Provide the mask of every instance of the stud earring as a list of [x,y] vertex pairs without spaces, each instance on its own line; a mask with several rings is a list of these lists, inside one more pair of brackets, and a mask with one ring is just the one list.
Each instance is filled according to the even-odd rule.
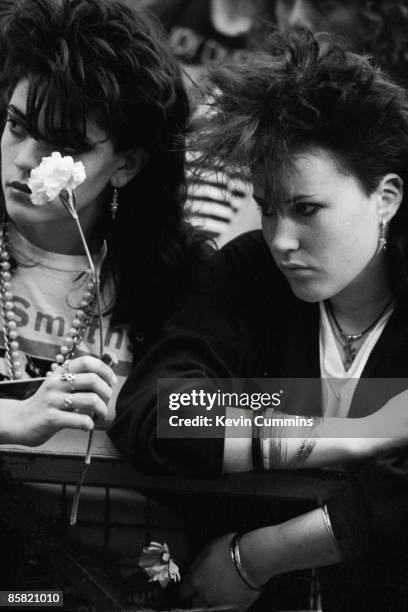
[[387,247],[386,228],[386,223],[383,219],[380,224],[380,228],[378,246],[377,252],[380,253],[381,251],[385,251]]
[[117,212],[119,206],[118,199],[118,189],[114,186],[113,191],[112,201],[110,205],[112,217],[113,220],[115,220]]

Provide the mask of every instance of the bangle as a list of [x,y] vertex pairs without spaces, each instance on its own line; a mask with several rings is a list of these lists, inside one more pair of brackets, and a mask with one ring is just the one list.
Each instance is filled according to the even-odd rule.
[[261,436],[262,434],[260,426],[255,424],[253,420],[252,439],[252,456],[253,470],[259,471],[263,471],[264,469],[262,457],[262,453]]
[[340,549],[333,531],[331,522],[326,503],[321,509],[325,526],[338,553],[339,552],[343,557],[343,555]]
[[262,591],[264,587],[259,587],[254,584],[249,577],[245,569],[242,564],[241,559],[239,545],[241,535],[237,533],[232,537],[230,545],[230,551],[232,560],[236,570],[240,578],[245,585],[252,590],[257,591]]
[[287,449],[287,440],[278,434],[278,426],[274,426],[274,421],[283,418],[287,415],[273,409],[269,409],[266,413],[270,417],[266,419],[267,425],[262,425],[262,440],[261,444],[263,465],[265,470],[272,471],[278,471],[286,463]]
[[314,417],[314,423],[310,431],[309,436],[302,440],[295,457],[293,459],[290,463],[284,468],[290,470],[300,469],[304,464],[308,458],[311,454],[316,444],[318,438],[320,434],[320,430],[322,425],[323,419],[320,417]]

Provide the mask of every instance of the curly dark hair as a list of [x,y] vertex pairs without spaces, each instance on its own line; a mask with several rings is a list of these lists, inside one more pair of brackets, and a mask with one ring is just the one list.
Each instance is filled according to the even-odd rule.
[[[6,106],[15,85],[23,78],[28,77],[27,121],[32,135],[63,149],[70,147],[81,152],[86,146],[86,119],[92,117],[111,139],[117,152],[140,147],[147,152],[148,160],[141,172],[120,191],[120,206],[114,224],[110,219],[107,205],[97,228],[108,242],[108,254],[104,274],[112,273],[116,284],[117,294],[113,315],[115,322],[135,322],[140,330],[150,321],[157,322],[166,317],[188,285],[195,259],[201,252],[200,246],[183,220],[183,207],[185,196],[185,138],[189,115],[189,105],[179,69],[169,50],[157,25],[152,22],[141,9],[129,7],[123,0],[19,0],[2,7],[1,74],[1,93]],[[40,110],[44,116],[39,124]]]
[[[224,165],[227,159],[235,169],[245,167],[252,171],[262,168],[271,203],[279,189],[281,173],[291,168],[296,153],[309,149],[320,148],[329,151],[343,171],[356,177],[367,194],[373,193],[384,175],[390,172],[398,173],[408,186],[408,93],[381,70],[373,65],[369,58],[347,51],[342,43],[327,34],[313,34],[306,31],[285,35],[277,31],[270,36],[263,49],[253,55],[246,63],[219,68],[212,73],[213,110],[201,127],[198,145],[206,156]],[[390,279],[395,293],[408,292],[408,193],[405,193],[399,210],[390,225],[389,246],[387,252]]]

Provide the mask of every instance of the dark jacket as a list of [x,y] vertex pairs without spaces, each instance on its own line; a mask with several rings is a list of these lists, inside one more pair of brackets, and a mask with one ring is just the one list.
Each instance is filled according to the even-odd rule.
[[[156,438],[157,378],[200,378],[205,379],[254,377],[315,378],[320,377],[319,358],[319,305],[302,302],[293,295],[286,280],[275,265],[260,232],[251,232],[225,246],[211,262],[206,290],[190,299],[183,310],[169,322],[160,341],[136,367],[124,386],[117,404],[117,418],[111,432],[112,440],[138,469],[151,472],[216,477],[222,475],[223,439],[168,440]],[[393,553],[394,543],[408,544],[408,530],[405,519],[408,507],[408,449],[384,454],[350,477],[345,492],[329,501],[328,507],[336,536],[346,559],[356,559],[381,546],[384,554]],[[393,395],[387,386],[379,389],[369,403],[361,401],[364,396],[364,378],[408,378],[408,321],[406,304],[397,304],[393,313],[369,358],[353,398],[349,414],[350,418],[363,416],[376,411]],[[316,414],[315,407],[309,411]]]

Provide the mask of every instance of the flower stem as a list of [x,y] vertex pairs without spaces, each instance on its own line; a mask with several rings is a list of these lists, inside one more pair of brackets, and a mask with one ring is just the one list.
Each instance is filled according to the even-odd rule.
[[94,282],[98,281],[97,280],[97,275],[93,260],[91,255],[81,226],[79,220],[77,212],[73,217],[77,226],[80,237],[82,242],[86,257],[87,257],[89,265]]
[[[100,287],[100,279],[98,271],[93,262],[92,256],[89,250],[79,219],[76,209],[76,203],[75,194],[71,191],[64,190],[60,195],[61,200],[66,209],[73,218],[76,224],[90,269],[95,288],[97,309],[99,336],[99,358],[103,357],[103,337],[102,314]],[[94,429],[92,429],[89,434],[82,472],[78,481],[73,501],[70,518],[70,525],[75,525],[77,521],[77,515],[80,495],[82,486],[85,480],[87,470],[91,462],[94,433]]]

